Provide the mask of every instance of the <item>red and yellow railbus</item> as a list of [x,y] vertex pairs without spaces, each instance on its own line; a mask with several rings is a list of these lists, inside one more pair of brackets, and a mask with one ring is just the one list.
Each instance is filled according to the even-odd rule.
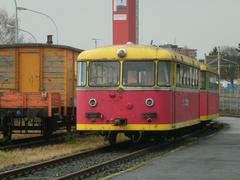
[[[116,134],[122,132],[133,140],[139,139],[144,134],[160,134],[195,125],[201,123],[200,112],[200,88],[199,90],[200,64],[196,60],[165,49],[152,46],[132,45],[127,45],[111,46],[85,51],[79,55],[77,65],[78,72],[77,87],[77,130],[84,131],[99,131],[105,134],[110,143],[114,143],[116,139]],[[209,118],[214,116],[203,116]]]
[[216,118],[219,117],[219,96],[218,77],[218,73],[209,67],[204,64],[200,64],[200,81],[201,79],[200,88],[200,119],[202,122],[211,120]]

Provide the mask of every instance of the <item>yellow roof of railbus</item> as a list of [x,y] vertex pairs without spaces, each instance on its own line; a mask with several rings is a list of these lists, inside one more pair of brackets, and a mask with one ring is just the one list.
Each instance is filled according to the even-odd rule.
[[[169,50],[153,46],[148,46],[131,44],[128,44],[124,45],[120,45],[104,47],[93,49],[91,50],[87,50],[83,52],[79,55],[78,60],[88,60],[92,61],[101,60],[153,60],[172,60],[186,64],[199,67],[199,64],[197,60],[191,58],[177,53]],[[119,58],[117,53],[119,49],[124,49],[126,52],[126,57],[122,58]]]

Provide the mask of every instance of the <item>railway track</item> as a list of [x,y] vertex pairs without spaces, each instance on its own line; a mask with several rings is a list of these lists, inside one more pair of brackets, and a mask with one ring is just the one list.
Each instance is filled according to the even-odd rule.
[[63,141],[65,136],[68,134],[66,133],[56,133],[58,134],[54,134],[50,137],[46,139],[45,137],[41,136],[26,138],[14,140],[10,143],[5,145],[5,144],[0,145],[0,151],[3,151],[16,149],[21,148],[21,149],[26,148],[38,147],[38,146],[42,145],[55,143],[55,144]]
[[118,144],[114,147],[109,146],[103,147],[99,149],[88,151],[82,152],[75,154],[51,160],[33,165],[0,173],[0,179],[15,179],[17,178],[22,179],[31,178],[62,179],[84,179],[94,177],[93,179],[98,179],[99,177],[103,177],[115,172],[128,168],[134,165],[145,161],[166,153],[186,144],[200,139],[204,137],[217,131],[221,127],[216,127],[216,123],[212,125],[207,127],[196,132],[187,134],[176,139],[172,139],[168,141],[154,145],[148,143],[144,144],[130,144],[130,142],[125,142]]
[[236,118],[240,117],[240,114],[234,113],[228,112],[230,113],[220,113],[220,116],[225,117],[236,117]]

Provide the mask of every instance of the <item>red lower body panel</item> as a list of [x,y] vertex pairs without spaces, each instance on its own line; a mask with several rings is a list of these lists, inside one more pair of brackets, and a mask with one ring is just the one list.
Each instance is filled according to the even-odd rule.
[[[86,91],[77,91],[77,130],[141,130],[145,131],[152,130],[168,130],[182,127],[198,123],[199,121],[199,92],[188,92],[162,91],[116,91]],[[119,119],[128,121],[124,126],[113,126],[113,122]],[[145,102],[149,97],[154,101],[154,105],[152,107],[148,107]],[[89,105],[89,99],[96,99],[97,104],[94,108]],[[90,117],[86,114],[101,114],[101,116],[96,116]]]

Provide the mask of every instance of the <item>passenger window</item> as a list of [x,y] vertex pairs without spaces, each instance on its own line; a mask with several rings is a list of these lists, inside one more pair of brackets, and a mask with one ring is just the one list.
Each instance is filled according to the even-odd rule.
[[180,86],[184,85],[184,74],[183,65],[180,65]]
[[197,88],[199,84],[199,70],[197,69],[195,69],[196,73],[195,75],[197,76],[195,76],[196,80],[196,86],[195,87]]
[[193,78],[194,80],[193,73],[193,68],[191,66],[189,72],[190,76],[189,81],[191,87],[195,87],[193,85]]
[[176,67],[176,79],[177,83],[176,81],[178,87],[179,85],[180,87],[181,82],[180,73],[180,64],[177,64]]
[[77,86],[85,86],[86,84],[86,62],[77,62]]
[[158,65],[158,85],[163,86],[170,86],[171,84],[171,62],[162,61],[164,62],[159,62]]
[[206,72],[202,71],[200,73],[200,89],[206,89]]

